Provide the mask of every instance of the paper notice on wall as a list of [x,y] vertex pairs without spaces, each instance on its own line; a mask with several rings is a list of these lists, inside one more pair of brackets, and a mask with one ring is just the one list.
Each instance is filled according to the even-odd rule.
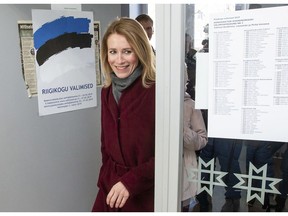
[[93,107],[97,105],[95,61],[95,46],[94,35],[93,12],[68,11],[48,10],[32,10],[32,16],[34,43],[36,60],[37,86],[38,90],[38,104],[40,116],[64,112]]
[[285,125],[288,120],[288,27],[287,20],[282,18],[287,16],[288,11],[288,7],[276,7],[270,8],[221,13],[212,15],[209,25],[209,43],[210,47],[209,56],[209,89],[208,132],[210,137],[216,137],[246,139],[278,141],[288,142],[288,136]]
[[195,108],[198,109],[208,109],[208,84],[209,64],[209,53],[203,53],[199,52],[197,53],[196,54],[197,63],[196,66],[196,76],[195,95]]
[[37,81],[35,69],[35,56],[33,40],[33,32],[32,21],[18,21],[18,27],[20,43],[21,60],[22,70],[23,77],[25,82],[28,95],[28,97],[36,96],[37,94]]

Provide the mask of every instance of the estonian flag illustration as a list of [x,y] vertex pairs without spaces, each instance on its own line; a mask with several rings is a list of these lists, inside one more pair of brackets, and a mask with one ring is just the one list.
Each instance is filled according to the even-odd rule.
[[93,35],[89,33],[89,24],[91,20],[84,18],[75,18],[71,16],[67,17],[60,17],[60,18],[48,23],[46,23],[39,28],[34,34],[34,45],[37,52],[36,56],[36,60],[39,66],[43,65],[50,57],[63,51],[69,48],[91,48],[92,41]]

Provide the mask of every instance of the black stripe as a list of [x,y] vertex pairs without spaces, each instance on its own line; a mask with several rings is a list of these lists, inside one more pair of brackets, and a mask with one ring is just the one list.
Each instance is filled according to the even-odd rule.
[[43,65],[50,57],[63,51],[69,48],[72,48],[79,47],[80,49],[85,48],[91,48],[92,41],[93,35],[92,35],[88,33],[83,34],[71,33],[67,33],[53,39],[49,40],[42,46],[37,50],[36,59],[39,66]]

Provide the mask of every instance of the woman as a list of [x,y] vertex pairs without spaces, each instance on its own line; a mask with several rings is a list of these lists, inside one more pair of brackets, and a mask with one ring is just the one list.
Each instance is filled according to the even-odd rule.
[[155,58],[148,38],[142,26],[135,20],[128,18],[118,18],[110,24],[104,35],[101,46],[101,61],[104,71],[105,83],[101,93],[101,141],[102,163],[97,184],[99,189],[92,211],[122,211],[126,212],[131,211],[137,212],[142,211],[154,211],[154,166],[155,144]]
[[183,123],[183,165],[183,181],[182,188],[183,186],[182,201],[182,212],[186,212],[195,206],[197,202],[195,197],[197,192],[197,184],[196,182],[198,179],[197,173],[192,171],[198,168],[197,157],[195,151],[202,149],[206,145],[208,140],[207,135],[206,127],[203,119],[201,111],[195,108],[195,101],[191,99],[190,95],[186,91],[186,84],[188,79],[187,72],[187,68],[185,64],[186,70],[184,74],[184,87],[185,85],[184,94],[184,100]]

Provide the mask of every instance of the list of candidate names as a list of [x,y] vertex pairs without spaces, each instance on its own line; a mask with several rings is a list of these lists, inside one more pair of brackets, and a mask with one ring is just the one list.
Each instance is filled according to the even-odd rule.
[[209,116],[208,128],[209,136],[214,137],[279,141],[288,142],[288,134],[280,127],[274,127],[282,123],[287,122],[288,118],[287,110],[288,108],[288,25],[283,18],[288,11],[288,7],[278,7],[276,8],[270,8],[246,11],[240,11],[218,14],[214,15],[210,21],[210,46],[209,69]]

